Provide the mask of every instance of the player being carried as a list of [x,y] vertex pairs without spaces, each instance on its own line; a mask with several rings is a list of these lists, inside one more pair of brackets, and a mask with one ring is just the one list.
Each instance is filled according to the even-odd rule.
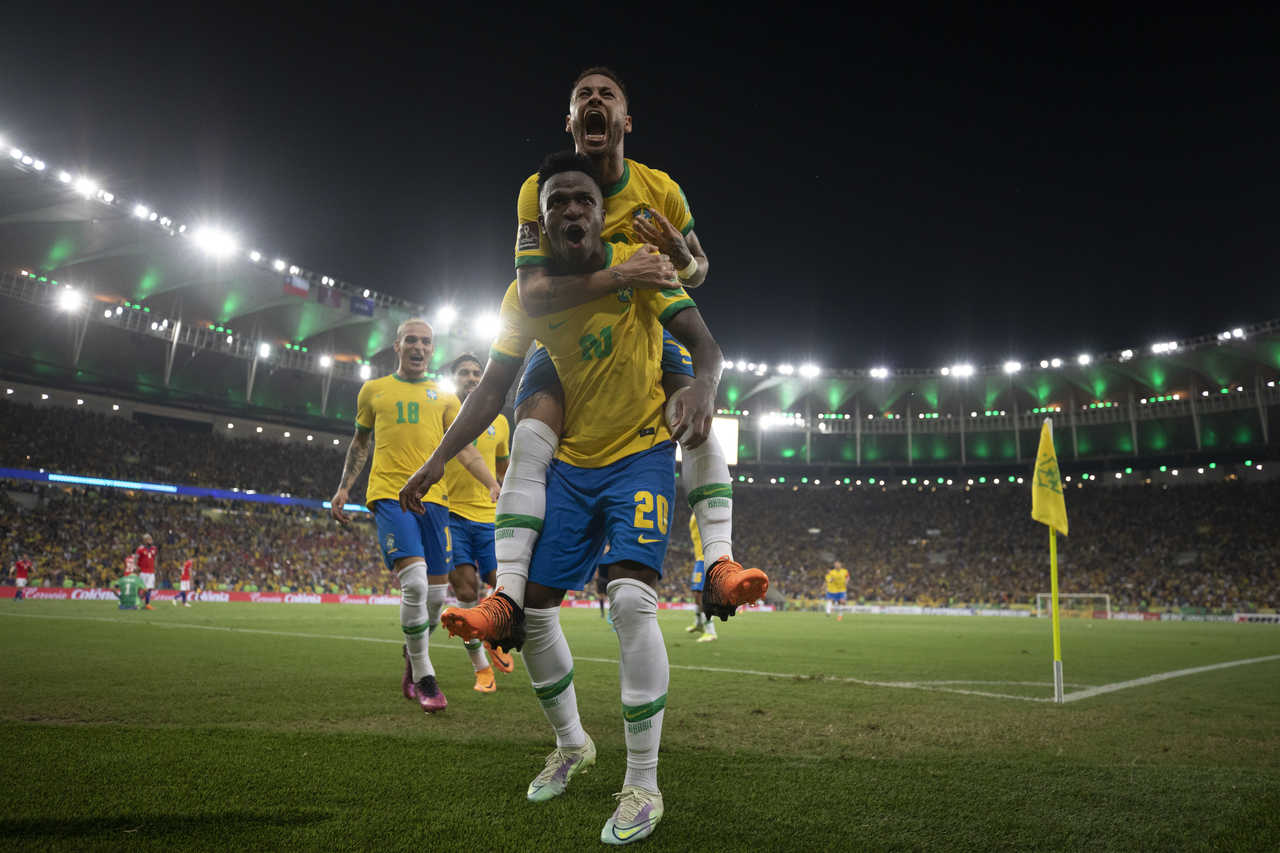
[[144,605],[143,609],[152,610],[151,600],[153,591],[156,587],[155,573],[156,567],[157,548],[153,543],[152,535],[145,533],[143,537],[143,544],[136,549],[135,554],[138,572],[143,587]]
[[[565,273],[548,265],[552,254],[549,239],[539,227],[538,175],[528,178],[519,191],[515,261],[521,306],[534,318],[589,303],[622,288],[663,290],[672,286],[672,270],[686,287],[698,286],[707,276],[708,262],[693,228],[694,220],[681,187],[668,174],[624,157],[624,135],[632,130],[626,94],[616,72],[599,66],[581,73],[572,87],[566,129],[573,137],[576,152],[591,158],[604,185],[603,238],[612,246],[655,245],[669,260],[669,265],[626,263],[586,273]],[[528,360],[517,396],[510,466],[497,507],[497,583],[512,605],[523,606],[531,555],[546,514],[547,469],[556,453],[565,420],[565,395],[553,361],[540,346]],[[727,603],[737,585],[768,583],[759,569],[743,570],[731,554],[732,486],[725,455],[714,435],[698,442],[676,434],[683,447],[683,467],[689,502],[702,530],[708,568],[704,604],[708,614],[727,619],[736,609]],[[496,640],[493,632],[508,605],[493,596],[471,611],[446,610],[443,622],[450,633]],[[687,352],[668,334],[661,349],[661,385],[671,405],[694,381]]]
[[[695,383],[670,406],[671,431],[687,432],[694,448],[709,435],[722,356],[693,303],[671,277],[672,288],[610,291],[586,304],[537,319],[521,310],[515,281],[508,289],[502,305],[501,328],[482,379],[438,449],[401,491],[402,505],[409,506],[442,475],[447,458],[479,434],[499,410],[533,339],[543,342],[564,386],[565,433],[549,471],[546,522],[531,560],[522,625],[513,606],[498,633],[520,644],[535,692],[556,736],[556,747],[527,789],[528,799],[541,802],[563,793],[572,776],[596,762],[596,749],[578,717],[572,656],[560,625],[560,606],[567,589],[581,590],[595,573],[603,544],[609,544],[608,595],[620,646],[620,682],[628,767],[616,809],[601,831],[601,841],[617,845],[649,836],[664,812],[657,780],[658,751],[669,679],[668,659],[657,621],[657,586],[667,546],[674,489],[674,451],[659,380],[663,325],[688,345],[695,372]],[[590,158],[567,151],[547,159],[539,173],[541,225],[552,248],[553,271],[579,274],[631,265],[634,272],[672,275],[671,263],[650,246],[603,243],[603,195]]]
[[696,518],[691,515],[689,523],[689,530],[695,557],[690,586],[693,593],[695,605],[695,623],[686,628],[686,632],[702,634],[696,642],[714,642],[717,638],[716,628],[713,619],[707,617],[702,608],[702,593],[704,586],[705,565],[703,548]]
[[849,573],[841,561],[835,561],[833,567],[825,576],[826,601],[825,606],[826,615],[830,616],[833,610],[833,606],[838,609],[837,621],[842,621],[847,597],[847,589],[849,578]]
[[[477,606],[483,582],[496,587],[496,563],[494,539],[495,502],[487,489],[454,458],[446,467],[445,484],[449,497],[449,528],[452,547],[453,567],[450,577],[460,607],[466,609]],[[500,484],[508,464],[510,430],[505,416],[500,413],[473,443],[486,465]],[[457,395],[462,404],[479,383],[484,366],[474,354],[464,353],[452,361],[451,372]],[[464,641],[477,677],[474,690],[485,693],[496,692],[496,681],[481,639]],[[492,653],[494,667],[505,673],[513,672],[512,656],[495,648]]]
[[[365,382],[358,393],[355,431],[347,451],[341,482],[331,501],[331,515],[342,524],[351,521],[345,510],[350,491],[372,451],[373,458],[366,495],[367,506],[375,519],[379,544],[386,566],[398,575],[401,591],[400,618],[404,639],[405,668],[401,684],[403,694],[429,714],[446,708],[447,700],[439,688],[429,653],[429,635],[442,609],[451,568],[448,528],[448,493],[441,482],[422,496],[421,513],[404,512],[397,501],[400,485],[434,449],[461,407],[457,396],[444,391],[425,376],[434,348],[432,327],[417,317],[400,324],[393,347],[398,359],[395,373]],[[495,500],[499,486],[475,447],[466,447],[458,455],[461,462],[488,490]]]

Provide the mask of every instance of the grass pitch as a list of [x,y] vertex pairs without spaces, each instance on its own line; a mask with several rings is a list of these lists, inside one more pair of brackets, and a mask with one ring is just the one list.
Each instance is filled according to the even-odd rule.
[[[476,694],[464,650],[436,634],[432,655],[451,706],[429,718],[399,696],[400,651],[395,607],[209,604],[131,613],[102,602],[5,602],[0,614],[0,729],[6,749],[1,768],[0,845],[32,849],[332,849],[516,851],[602,849],[598,836],[625,772],[614,635],[593,610],[564,611],[583,720],[599,747],[598,765],[550,804],[528,804],[523,792],[553,743],[520,660],[493,695]],[[721,623],[718,643],[694,644],[686,612],[659,615],[673,667],[659,772],[667,814],[644,850],[1116,849],[1275,849],[1280,846],[1280,659],[1206,671],[1055,705],[1040,700],[1051,696],[1049,628],[1046,620],[940,617],[847,616],[842,622],[813,613],[754,614]],[[1068,694],[1156,674],[1280,654],[1280,629],[1272,625],[1065,621],[1062,635]]]

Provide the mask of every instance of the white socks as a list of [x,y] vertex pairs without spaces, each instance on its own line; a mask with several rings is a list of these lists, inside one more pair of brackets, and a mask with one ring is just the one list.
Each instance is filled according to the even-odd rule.
[[523,607],[525,591],[534,544],[541,532],[546,512],[546,491],[547,471],[560,439],[551,428],[541,421],[526,417],[517,424],[511,439],[509,463],[496,509],[495,542],[497,565],[497,584],[517,605]]
[[627,754],[627,768],[624,785],[632,785],[654,792],[659,791],[657,780],[658,753],[669,681],[669,665],[663,638],[657,623],[657,594],[653,588],[637,580],[625,578],[609,582],[608,591],[614,624],[620,642],[620,664],[621,696]]
[[401,590],[400,619],[415,683],[427,675],[435,675],[428,651],[427,577],[425,561],[417,561],[405,567],[398,572]]
[[441,613],[445,603],[447,587],[447,583],[429,585],[427,593],[426,608],[429,626],[433,628],[439,624]]
[[[478,672],[484,669],[489,668],[490,664],[481,640],[477,639],[472,641],[464,641],[463,645],[469,655],[474,671]],[[459,601],[458,606],[462,609],[470,609],[478,605],[476,601],[465,602]]]
[[[696,518],[702,545],[705,565],[709,567],[722,556],[732,559],[732,490],[731,479],[725,455],[716,435],[713,431],[704,443],[691,450],[682,442],[682,471],[687,483],[689,503]],[[679,396],[679,391],[669,399],[666,412],[669,425],[673,412],[672,402]]]
[[559,607],[542,609],[525,609],[527,635],[522,651],[522,656],[529,673],[532,685],[545,714],[555,731],[557,747],[580,747],[585,745],[587,737],[580,721],[573,682],[574,673],[571,653],[559,622]]

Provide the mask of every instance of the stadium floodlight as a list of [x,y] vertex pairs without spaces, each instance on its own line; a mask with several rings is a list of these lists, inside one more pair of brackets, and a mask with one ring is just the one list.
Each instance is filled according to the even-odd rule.
[[41,400],[46,402],[49,398],[49,394],[47,393],[42,393],[41,396]]
[[225,425],[228,430],[234,429],[234,423],[230,422],[229,422]]
[[17,160],[21,160],[24,155],[23,151],[20,149],[15,147],[10,149],[10,155],[13,159]]
[[77,398],[76,403],[79,407],[80,406],[84,405],[84,401],[83,398]]
[[486,340],[491,340],[497,337],[500,327],[499,316],[491,312],[487,312],[478,316],[474,323],[473,330],[475,335]]
[[111,204],[114,200],[114,195],[107,191],[103,191],[99,193],[99,197],[104,203]]
[[949,376],[951,372],[951,368],[949,366],[945,366],[940,369],[941,375],[945,376]]
[[285,261],[281,259],[275,259],[272,264],[273,268],[278,272],[282,272],[288,267]]
[[794,366],[788,363],[785,363],[778,366],[777,370],[780,374],[789,376],[794,374],[795,370]]
[[1040,366],[1043,370],[1049,367],[1049,361],[1042,359],[1040,362]]
[[313,435],[309,434],[305,437],[307,441],[313,441],[314,437]]
[[69,172],[63,171],[59,171],[58,176],[57,174],[58,180],[62,183],[71,183],[72,177]]
[[296,265],[291,265],[289,268],[289,274],[297,276],[300,272],[300,268]]
[[196,246],[208,254],[216,258],[226,257],[236,252],[237,244],[235,238],[228,232],[220,228],[207,226],[196,228],[192,233],[192,239]]
[[112,410],[114,411],[118,411],[121,409],[120,408],[119,404],[113,404],[112,406]]
[[260,342],[257,349],[258,357],[262,359],[268,358],[271,353],[271,346],[266,342]]
[[151,211],[146,205],[139,203],[133,207],[133,214],[136,218],[145,219],[148,217]]
[[800,366],[799,371],[799,375],[805,378],[814,378],[820,375],[821,370],[817,365],[810,363],[805,363]]
[[447,304],[440,307],[436,313],[436,321],[441,333],[448,333],[456,320],[458,312],[454,306]]
[[79,310],[83,303],[83,295],[78,291],[68,286],[60,292],[57,297],[57,305],[60,310],[70,313]]
[[1236,339],[1243,339],[1245,335],[1242,328],[1233,328],[1231,331],[1231,336]]
[[889,374],[888,368],[883,366],[872,367],[870,374],[873,379],[886,379]]
[[251,250],[248,256],[251,261],[255,263],[260,262],[262,258],[262,254],[256,250]]
[[371,365],[365,364],[360,366],[358,373],[359,377],[363,380],[367,380],[372,376]]
[[82,177],[75,181],[74,188],[77,192],[86,198],[90,198],[98,192],[99,188],[97,184],[88,178]]
[[1054,368],[1060,368],[1064,361],[1060,358],[1055,357],[1055,358],[1050,359],[1050,366]]
[[973,376],[975,372],[975,369],[973,365],[969,363],[965,363],[963,364],[955,365],[952,369],[953,375],[963,378],[967,378]]
[[748,368],[748,364],[745,360],[739,359],[736,364],[737,370],[742,371],[746,371]]
[[285,438],[290,438],[291,436],[291,432],[289,431],[284,431],[283,436]]
[[762,362],[756,366],[756,370],[755,372],[757,376],[763,376],[768,371],[768,367],[767,363]]
[[443,377],[435,383],[442,390],[450,394],[457,394],[457,387],[453,380],[447,377]]
[[32,165],[34,169],[38,171],[44,171],[46,168],[46,164],[43,160],[35,159]]
[[372,292],[368,289],[364,289],[363,292],[363,297],[367,299],[368,298],[370,297],[371,293]]
[[331,367],[333,363],[333,359],[330,355],[324,354],[319,357],[319,366],[323,369],[327,369]]
[[113,312],[109,309],[104,309],[104,318],[109,319],[113,316]]
[[21,158],[22,165],[32,165],[34,161],[32,157],[24,154]]
[[259,434],[263,432],[263,427],[259,426],[257,427],[256,428],[256,433],[260,433]]
[[150,325],[150,329],[153,331],[158,331],[159,327],[159,325],[157,322],[153,321]]
[[332,444],[336,446],[340,444],[340,439],[336,438],[335,438],[333,439],[332,440]]
[[1077,356],[1077,363],[1082,366],[1085,366],[1091,363],[1092,357],[1088,354],[1081,354]]
[[1022,369],[1021,362],[1011,360],[1005,362],[1003,366],[1003,370],[1005,374],[1010,375],[1017,373]]
[[1134,354],[1133,349],[1125,349],[1121,351],[1120,356],[1120,361],[1127,361],[1133,358]]

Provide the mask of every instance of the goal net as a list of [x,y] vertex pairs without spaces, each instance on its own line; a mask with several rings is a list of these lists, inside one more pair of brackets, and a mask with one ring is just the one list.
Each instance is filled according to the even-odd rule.
[[[1105,611],[1105,618],[1110,619],[1112,614],[1111,605],[1111,599],[1109,594],[1073,594],[1059,593],[1060,612],[1066,615],[1080,617],[1091,617],[1094,612]],[[1051,615],[1052,602],[1052,593],[1038,593],[1036,599],[1036,617],[1045,617]]]

